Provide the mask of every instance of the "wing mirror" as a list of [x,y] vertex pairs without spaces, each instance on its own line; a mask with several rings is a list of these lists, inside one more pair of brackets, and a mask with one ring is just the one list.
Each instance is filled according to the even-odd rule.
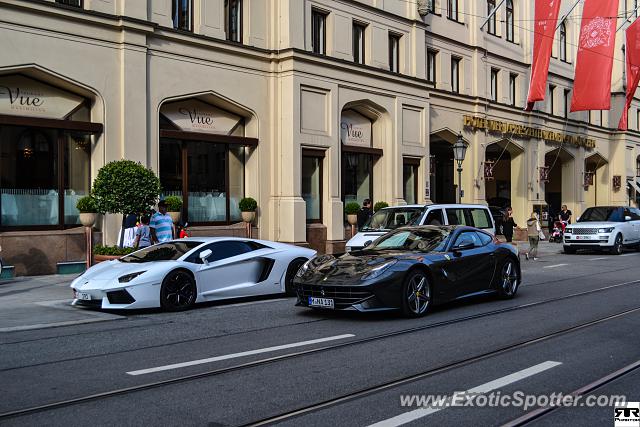
[[453,248],[454,255],[458,255],[463,251],[467,250],[472,249],[476,246],[473,242],[462,242],[462,243],[458,245]]
[[374,242],[371,240],[369,240],[365,242],[363,247],[365,248],[371,245]]
[[625,216],[624,219],[626,221],[630,221],[633,219],[629,216]]
[[203,264],[208,264],[208,260],[207,260],[212,254],[212,253],[211,249],[209,249],[202,251],[199,255],[199,257],[202,261]]

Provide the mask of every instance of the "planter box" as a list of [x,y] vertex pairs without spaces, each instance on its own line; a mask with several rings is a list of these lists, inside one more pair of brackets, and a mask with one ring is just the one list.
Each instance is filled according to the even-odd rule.
[[57,263],[57,274],[74,274],[83,273],[86,269],[86,261],[78,261],[76,262],[61,262]]

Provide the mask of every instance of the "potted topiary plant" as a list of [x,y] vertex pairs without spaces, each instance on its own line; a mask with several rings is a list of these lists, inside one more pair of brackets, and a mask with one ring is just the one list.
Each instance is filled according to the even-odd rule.
[[112,260],[118,259],[135,251],[135,249],[127,247],[121,248],[117,246],[110,246],[96,245],[93,250],[94,260],[95,263]]
[[239,209],[240,209],[243,221],[247,223],[251,223],[255,218],[255,212],[257,208],[257,204],[256,200],[250,197],[240,199],[239,205]]
[[173,223],[178,223],[180,219],[182,204],[183,203],[181,198],[177,196],[169,196],[164,199],[167,205],[167,210],[172,219]]
[[98,212],[95,200],[91,195],[90,195],[79,198],[76,204],[76,207],[80,213],[79,218],[82,225],[86,227],[92,227],[96,221],[96,217]]
[[357,224],[357,216],[358,212],[360,209],[360,205],[356,202],[350,202],[346,204],[345,208],[345,212],[347,216],[347,220],[349,224],[353,226]]
[[388,203],[387,203],[383,201],[379,201],[375,203],[374,208],[374,212],[376,212],[380,210],[381,209],[386,208],[389,206]]

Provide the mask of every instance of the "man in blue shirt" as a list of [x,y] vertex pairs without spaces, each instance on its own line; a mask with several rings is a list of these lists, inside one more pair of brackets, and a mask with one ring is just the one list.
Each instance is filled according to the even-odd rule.
[[150,226],[152,241],[154,243],[161,243],[174,239],[174,231],[173,222],[170,215],[167,212],[167,203],[162,199],[158,204],[158,211],[151,217]]

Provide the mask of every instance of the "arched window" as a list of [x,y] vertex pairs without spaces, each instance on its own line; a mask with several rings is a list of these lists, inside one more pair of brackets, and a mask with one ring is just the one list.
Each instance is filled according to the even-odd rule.
[[559,42],[560,43],[559,50],[560,50],[559,54],[560,60],[565,61],[567,60],[566,54],[567,52],[567,35],[566,24],[563,22],[560,27],[560,31]]
[[[492,15],[488,22],[488,33],[491,34],[495,35],[496,33],[496,21],[497,23],[496,13]],[[487,16],[491,15],[491,13],[495,10],[496,6],[496,4],[495,0],[487,0]]]
[[513,42],[514,40],[514,28],[515,30],[514,21],[514,7],[513,0],[507,0],[506,5],[506,37],[508,41]]

